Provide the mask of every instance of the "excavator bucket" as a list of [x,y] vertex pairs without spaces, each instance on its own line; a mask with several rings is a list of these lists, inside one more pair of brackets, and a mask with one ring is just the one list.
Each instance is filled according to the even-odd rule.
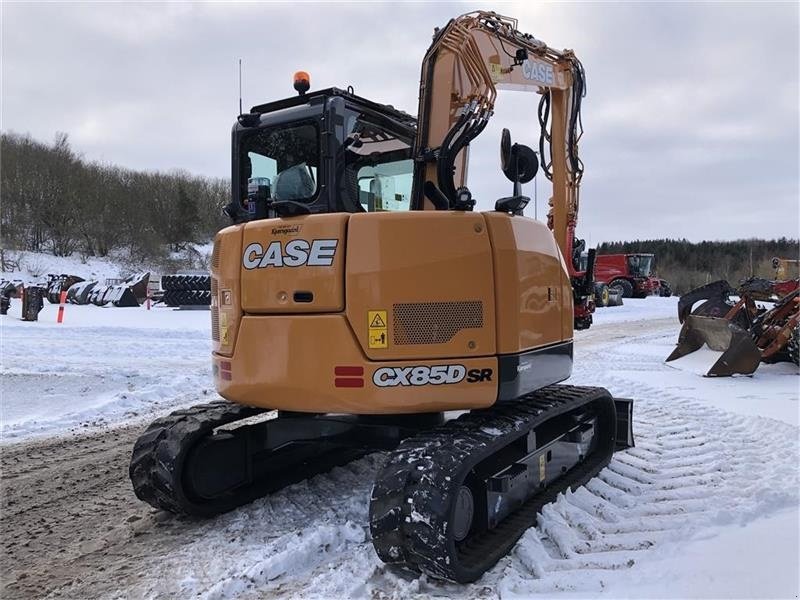
[[678,305],[678,319],[683,324],[692,311],[694,305],[703,300],[705,301],[693,313],[711,317],[723,317],[733,305],[728,302],[730,296],[734,291],[726,280],[719,280],[694,289],[680,297]]
[[667,363],[699,350],[705,343],[711,350],[724,352],[707,372],[705,376],[731,376],[735,374],[750,375],[755,371],[761,361],[761,353],[749,332],[728,320],[723,318],[688,315],[684,321],[678,340],[677,346],[666,360]]

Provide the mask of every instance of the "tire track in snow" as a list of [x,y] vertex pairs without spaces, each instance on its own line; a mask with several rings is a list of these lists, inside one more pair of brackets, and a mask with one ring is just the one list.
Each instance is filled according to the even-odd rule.
[[[797,428],[770,419],[743,416],[710,408],[695,401],[667,394],[656,388],[643,388],[637,384],[636,425],[637,448],[616,454],[610,465],[587,485],[545,507],[535,528],[528,530],[505,565],[496,587],[502,598],[563,591],[596,592],[607,586],[615,570],[632,568],[654,546],[686,539],[706,527],[735,523],[746,523],[763,514],[798,503],[798,474],[791,461],[781,461],[774,458],[798,456]],[[633,392],[623,378],[611,376],[606,383],[621,393]]]

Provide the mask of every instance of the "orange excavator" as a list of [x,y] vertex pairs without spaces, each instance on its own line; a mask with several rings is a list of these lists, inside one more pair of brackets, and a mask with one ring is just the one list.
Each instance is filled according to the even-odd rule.
[[[207,516],[230,510],[263,495],[379,449],[387,453],[385,464],[376,476],[370,501],[370,532],[377,555],[386,563],[458,582],[474,581],[510,550],[546,502],[590,479],[608,463],[614,450],[632,446],[632,400],[614,398],[603,388],[557,385],[572,373],[574,303],[591,296],[592,273],[577,271],[573,248],[582,165],[577,153],[585,72],[572,51],[557,51],[518,29],[516,21],[487,11],[459,16],[437,31],[422,64],[418,118],[337,88],[310,92],[309,76],[297,73],[297,96],[257,106],[238,117],[232,133],[232,200],[226,211],[235,223],[216,235],[212,259],[212,367],[217,390],[225,400],[176,412],[153,422],[137,441],[129,468],[136,496],[156,507],[181,514]],[[521,187],[536,175],[540,160],[530,147],[512,143],[507,129],[500,140],[501,170],[514,183],[511,195],[496,200],[494,211],[478,212],[467,184],[469,145],[491,118],[498,88],[537,92],[542,170],[554,186],[548,225],[523,215],[528,200]]]

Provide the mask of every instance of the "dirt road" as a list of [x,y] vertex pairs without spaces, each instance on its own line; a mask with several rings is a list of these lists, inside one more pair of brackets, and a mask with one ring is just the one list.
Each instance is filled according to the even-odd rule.
[[108,596],[125,587],[125,581],[139,577],[153,559],[179,540],[176,532],[189,533],[195,524],[162,517],[136,499],[129,484],[127,470],[131,447],[143,426],[113,428],[74,437],[55,438],[3,447],[0,456],[2,472],[2,495],[0,533],[3,543],[0,570],[3,598],[40,598],[45,596],[77,598]]

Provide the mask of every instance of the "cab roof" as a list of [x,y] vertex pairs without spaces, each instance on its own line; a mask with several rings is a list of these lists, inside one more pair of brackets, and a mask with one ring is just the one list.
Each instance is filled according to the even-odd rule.
[[332,87],[254,106],[250,109],[250,113],[263,114],[287,108],[320,101],[331,96],[338,96],[376,112],[381,113],[401,123],[407,127],[416,128],[416,117],[395,108],[391,105],[378,103],[356,95],[348,91]]

